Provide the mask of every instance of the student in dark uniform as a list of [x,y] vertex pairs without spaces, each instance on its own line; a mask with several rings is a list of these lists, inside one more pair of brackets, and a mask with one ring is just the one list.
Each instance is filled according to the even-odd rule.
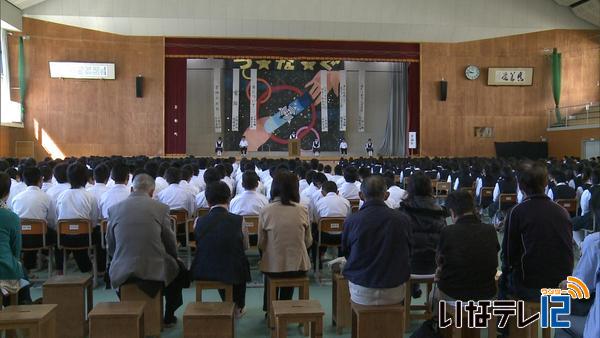
[[245,157],[247,153],[248,143],[248,142],[245,137],[246,136],[242,136],[240,142],[239,141],[240,152],[243,158],[244,157]]
[[222,137],[218,137],[218,139],[215,144],[215,152],[218,157],[222,156],[223,150],[223,141]]
[[370,137],[365,145],[365,151],[366,151],[368,156],[371,157],[373,156],[373,144],[371,139]]
[[313,153],[315,156],[319,156],[320,154],[320,141],[319,139],[315,139],[312,144],[312,149]]
[[297,137],[296,133],[293,131],[292,132],[289,137],[290,140],[296,139]]
[[564,172],[559,169],[553,169],[550,174],[551,181],[553,182],[553,186],[548,190],[547,195],[553,200],[572,199],[576,199],[576,190],[568,185],[566,181],[566,177]]
[[506,166],[501,169],[499,178],[495,186],[493,194],[493,200],[488,209],[490,217],[493,217],[499,209],[499,198],[501,194],[513,194],[517,193],[517,182],[511,168]]

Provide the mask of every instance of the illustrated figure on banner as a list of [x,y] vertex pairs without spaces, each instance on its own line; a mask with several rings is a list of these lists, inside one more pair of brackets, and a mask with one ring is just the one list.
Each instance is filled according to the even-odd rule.
[[218,157],[221,157],[223,152],[223,141],[222,137],[218,137],[217,141],[215,143],[215,152]]

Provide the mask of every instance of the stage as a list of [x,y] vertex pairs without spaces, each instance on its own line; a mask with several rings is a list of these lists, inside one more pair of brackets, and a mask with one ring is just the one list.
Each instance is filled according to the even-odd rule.
[[[322,152],[318,157],[313,155],[312,150],[302,150],[299,157],[288,156],[288,152],[280,151],[267,152],[261,151],[251,152],[253,151],[248,151],[246,158],[249,159],[255,158],[260,159],[264,158],[271,159],[293,159],[298,158],[301,160],[308,161],[314,158],[318,159],[321,163],[330,162],[338,162],[342,156],[339,152]],[[188,156],[218,158],[213,152],[212,154],[171,154],[164,157],[169,158],[182,158]],[[241,159],[240,152],[229,151],[225,151],[220,158],[224,158],[235,157],[238,161]],[[357,152],[355,153],[349,152],[348,155],[344,155],[344,158],[351,158],[367,157],[366,152]],[[375,154],[373,158],[379,158]],[[330,165],[333,163],[325,163]]]

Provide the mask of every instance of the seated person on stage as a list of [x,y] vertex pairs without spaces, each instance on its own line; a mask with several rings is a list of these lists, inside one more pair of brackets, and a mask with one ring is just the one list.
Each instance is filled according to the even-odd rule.
[[319,156],[320,152],[320,141],[319,139],[315,139],[312,144],[312,149],[313,155],[318,156]]
[[[9,290],[13,292],[18,292],[18,304],[32,303],[29,291],[29,286],[21,288],[21,280],[27,280],[26,276],[20,261],[21,249],[21,234],[20,221],[18,216],[7,207],[6,201],[10,192],[11,180],[10,176],[6,173],[0,171],[0,288],[4,290]],[[9,298],[2,297],[3,305],[8,305]]]
[[181,170],[175,167],[171,167],[165,171],[165,177],[169,185],[169,186],[158,194],[158,201],[169,206],[170,210],[182,209],[187,211],[189,217],[195,213],[195,200],[194,195],[179,184],[181,180]]
[[593,229],[594,219],[595,214],[596,224],[598,224],[600,219],[600,168],[597,168],[592,171],[591,178],[591,185],[582,193],[580,202],[581,212],[581,216],[573,217],[573,232],[574,240],[579,247],[583,241],[583,230],[585,229],[589,230]]
[[[230,194],[228,186],[223,182],[216,182],[208,185],[206,189],[206,195],[210,208],[209,213],[202,217],[197,218],[194,231],[197,244],[197,248],[191,269],[194,280],[217,281],[233,286],[233,300],[236,306],[236,317],[240,317],[244,314],[246,289],[246,283],[251,280],[249,265],[245,250],[248,246],[248,238],[241,217],[227,211]],[[225,301],[225,290],[219,290],[220,298]]]
[[222,137],[218,137],[217,141],[215,143],[215,154],[220,157],[222,155],[223,151],[223,141]]
[[[205,170],[203,177],[206,186],[212,183],[221,181],[222,177],[218,170],[212,167]],[[207,201],[205,197],[205,191],[200,191],[195,197],[195,204],[196,208],[208,208],[209,206]]]
[[347,258],[347,262],[343,270],[343,275],[348,279],[351,298],[353,302],[363,305],[384,305],[401,303],[404,298],[404,283],[410,278],[410,259],[411,245],[410,220],[407,216],[396,210],[388,208],[384,202],[388,194],[384,179],[380,176],[370,176],[361,185],[360,198],[366,202],[359,211],[352,214],[346,219],[342,236],[342,251]]
[[240,152],[243,157],[245,157],[247,153],[247,149],[249,144],[245,137],[246,136],[242,136],[240,141],[239,144]]
[[[260,262],[260,269],[267,278],[291,278],[304,277],[311,266],[308,254],[308,249],[313,243],[310,227],[310,223],[307,209],[299,204],[298,180],[295,174],[281,169],[275,175],[271,188],[272,202],[260,211],[259,218],[258,246],[262,253],[262,258]],[[277,300],[288,300],[292,299],[294,288],[279,288]],[[263,297],[263,312],[268,310],[266,288]]]
[[179,183],[181,187],[188,191],[195,196],[196,195],[201,191],[194,185],[191,182],[193,175],[193,170],[192,166],[188,164],[189,165],[184,165],[181,169],[181,179]]
[[482,223],[476,215],[472,196],[466,191],[452,192],[447,198],[446,205],[450,212],[453,224],[447,226],[442,229],[436,255],[437,265],[436,275],[437,287],[433,289],[431,303],[434,309],[434,318],[437,318],[437,307],[440,300],[452,301],[457,300],[490,300],[495,298],[496,292],[495,276],[497,272],[499,244],[496,232],[493,226]]
[[[42,180],[41,171],[36,167],[24,167],[22,178],[27,187],[24,191],[15,196],[12,201],[11,209],[18,215],[20,219],[26,219],[45,220],[48,226],[46,236],[46,244],[52,244],[56,243],[56,225],[55,220],[56,214],[55,207],[48,195],[41,190]],[[42,236],[38,235],[31,235],[27,236],[23,236],[23,247],[29,247],[42,246],[43,242]],[[37,259],[37,251],[25,251],[23,255],[24,264],[27,269],[31,269],[35,267]],[[56,249],[55,254],[57,263],[62,259],[62,254]]]
[[551,170],[550,177],[553,184],[548,190],[547,194],[549,198],[555,201],[557,200],[572,199],[576,199],[576,190],[568,185],[567,182],[565,173],[559,169]]
[[106,237],[108,252],[112,259],[109,273],[112,287],[117,289],[126,284],[134,283],[145,293],[150,297],[155,297],[161,289],[165,298],[165,307],[164,322],[168,328],[176,323],[175,311],[183,304],[182,293],[183,288],[189,286],[189,282],[185,277],[185,266],[177,257],[177,246],[175,236],[172,230],[168,206],[152,199],[154,187],[154,180],[148,174],[137,174],[133,181],[133,191],[128,198],[111,207],[108,212],[108,230]]
[[342,138],[339,145],[340,152],[342,155],[346,154],[347,156],[348,146],[348,145],[346,141]]
[[548,198],[544,191],[547,184],[547,170],[543,164],[527,164],[521,173],[519,179],[519,186],[525,196],[523,202],[515,206],[507,216],[505,223],[505,230],[502,245],[502,274],[499,284],[499,299],[516,299],[539,302],[540,288],[556,288],[573,270],[572,226],[570,218],[566,210]]
[[[82,164],[77,161],[67,167],[67,175],[71,188],[64,191],[59,195],[56,205],[57,217],[58,221],[65,219],[85,219],[89,220],[93,229],[92,234],[92,244],[95,246],[97,267],[99,272],[104,272],[105,267],[106,251],[100,247],[100,239],[101,233],[98,225],[99,213],[98,204],[93,194],[85,190],[85,186],[87,182],[87,168]],[[89,238],[87,234],[80,235],[61,235],[60,241],[62,245],[69,246],[87,246],[89,243]],[[90,259],[86,250],[74,250],[73,255],[81,272],[91,272],[92,266]]]
[[[407,217],[412,222],[408,223],[412,230],[412,241],[411,243],[412,251],[410,267],[412,274],[421,275],[427,275],[434,274],[436,269],[436,263],[435,256],[439,241],[441,231],[446,225],[447,211],[439,205],[433,195],[431,181],[423,172],[417,172],[411,176],[408,185],[408,195],[405,201],[401,202],[400,209]],[[414,298],[420,297],[421,291],[418,284],[414,283],[411,291]]]
[[257,192],[256,190],[259,186],[259,178],[255,171],[246,171],[242,176],[242,180],[241,180],[244,191],[232,199],[230,203],[229,211],[234,214],[244,216],[249,216],[258,215],[261,210],[269,203],[265,196]]
[[90,187],[86,190],[92,193],[98,202],[101,200],[101,196],[110,189],[105,185],[108,181],[109,171],[108,167],[102,164],[100,164],[95,167],[93,171],[94,185]]
[[55,179],[57,183],[50,187],[46,192],[50,197],[55,204],[56,204],[59,195],[66,190],[70,189],[71,187],[68,181],[67,174],[68,163],[64,162],[56,165],[53,170],[53,174]]
[[53,185],[52,180],[53,176],[52,174],[52,170],[49,165],[45,164],[39,166],[43,179],[42,188],[40,189],[44,192],[47,192]]
[[[321,218],[332,217],[338,217],[345,218],[351,214],[351,206],[348,200],[338,195],[337,186],[334,182],[328,181],[323,184],[321,192],[324,197],[317,201],[313,210],[313,238],[317,239],[319,235],[319,222]],[[327,244],[334,244],[339,245],[341,242],[341,232],[333,232],[327,233],[325,232],[321,234],[322,243]],[[316,257],[317,247],[313,244],[313,257]],[[325,246],[324,248],[319,248],[319,254],[323,255],[326,250]]]
[[356,168],[349,166],[344,169],[344,181],[339,188],[339,195],[347,199],[352,200],[359,199],[359,192],[360,190],[356,183],[358,178],[358,174]]
[[130,194],[130,190],[127,185],[129,177],[129,173],[128,169],[125,165],[121,164],[116,164],[111,171],[111,177],[114,182],[114,184],[106,193],[102,195],[99,201],[102,219],[108,218],[108,212],[109,208],[127,198]]
[[[598,289],[600,281],[600,232],[596,232],[586,237],[582,246],[582,255],[578,263],[573,272],[573,276],[578,278],[588,286],[591,298],[582,300],[574,299],[571,302],[571,312],[569,316],[561,319],[567,320],[571,323],[571,327],[567,329],[556,329],[555,338],[580,337],[597,337],[600,332],[600,323],[598,320],[600,317],[600,304],[598,294]],[[561,287],[566,288],[566,281],[563,281]]]

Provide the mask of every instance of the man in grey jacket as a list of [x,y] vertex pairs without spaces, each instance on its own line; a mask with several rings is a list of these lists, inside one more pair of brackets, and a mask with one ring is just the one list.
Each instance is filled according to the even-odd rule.
[[112,287],[117,289],[124,284],[133,283],[152,298],[162,289],[165,297],[165,326],[175,325],[177,319],[174,315],[176,309],[182,305],[182,281],[185,269],[181,269],[178,261],[176,249],[176,239],[170,225],[169,206],[152,199],[155,186],[154,179],[146,174],[137,174],[133,181],[133,191],[129,197],[108,209],[108,229],[106,237],[108,252],[112,259],[109,272]]

